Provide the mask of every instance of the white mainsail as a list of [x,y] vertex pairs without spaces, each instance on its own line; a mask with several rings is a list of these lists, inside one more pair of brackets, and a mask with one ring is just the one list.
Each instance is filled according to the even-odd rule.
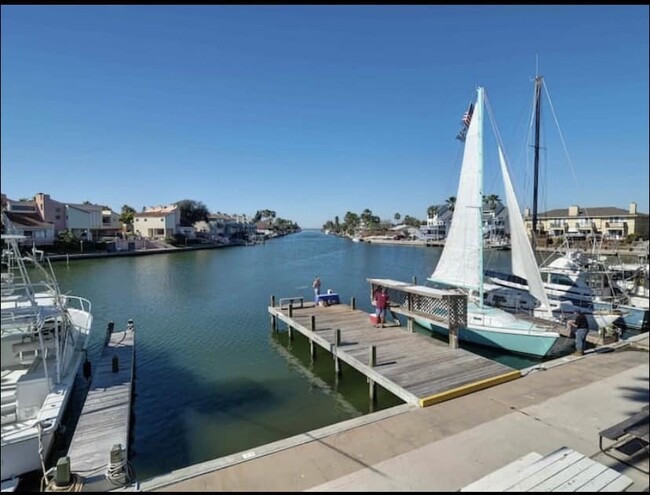
[[550,306],[543,284],[536,259],[526,233],[525,228],[507,166],[501,147],[499,145],[498,149],[508,211],[511,241],[512,273],[527,280],[530,294],[537,298],[541,304],[541,310],[551,313]]
[[482,284],[482,180],[483,158],[483,88],[479,88],[475,108],[466,137],[459,184],[451,226],[440,258],[430,280],[472,290],[479,290]]

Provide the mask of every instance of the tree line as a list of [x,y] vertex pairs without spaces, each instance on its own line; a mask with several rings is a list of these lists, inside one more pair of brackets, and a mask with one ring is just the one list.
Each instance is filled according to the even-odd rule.
[[[334,233],[354,235],[355,230],[363,225],[366,230],[371,231],[377,231],[388,230],[393,226],[391,222],[387,221],[383,221],[370,210],[366,208],[359,214],[350,211],[346,212],[341,223],[339,216],[335,216],[333,220],[328,220],[322,225],[323,230],[327,230]],[[418,228],[422,225],[426,225],[426,220],[421,220],[406,214],[402,220],[402,215],[398,212],[394,214],[394,220],[398,223]],[[495,194],[483,195],[483,202],[489,208],[495,208],[501,201],[499,196]],[[428,218],[433,218],[440,211],[440,205],[430,205],[427,209],[427,214]],[[452,211],[455,209],[456,197],[451,195],[445,202],[446,206]]]

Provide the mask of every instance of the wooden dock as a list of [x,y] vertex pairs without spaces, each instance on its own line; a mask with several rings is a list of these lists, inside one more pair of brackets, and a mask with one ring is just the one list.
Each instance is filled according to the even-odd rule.
[[[82,479],[82,491],[107,491],[122,486],[129,476],[128,453],[129,437],[135,358],[135,332],[133,323],[130,319],[126,329],[121,331],[112,331],[112,321],[107,330],[107,340],[98,363],[93,365],[91,385],[68,451],[70,471]],[[111,469],[108,477],[109,465]]]
[[350,305],[338,304],[325,307],[316,306],[313,302],[291,301],[289,297],[281,299],[282,304],[276,306],[272,297],[272,303],[268,308],[274,328],[278,328],[278,320],[286,323],[288,332],[298,331],[309,339],[313,356],[318,346],[332,354],[335,368],[340,372],[339,359],[369,378],[370,396],[374,396],[374,386],[378,384],[407,403],[423,407],[521,377],[519,371],[459,348],[453,348],[429,336],[409,331],[405,326],[387,326],[383,328],[375,328],[370,321],[369,314],[355,308],[354,299]]

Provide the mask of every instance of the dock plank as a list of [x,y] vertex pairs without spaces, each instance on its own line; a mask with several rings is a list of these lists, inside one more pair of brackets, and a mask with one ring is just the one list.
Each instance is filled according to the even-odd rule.
[[[70,459],[70,471],[83,477],[83,491],[106,491],[115,487],[107,481],[104,474],[110,461],[110,452],[114,445],[121,444],[124,458],[128,461],[128,449],[135,354],[135,332],[132,328],[122,331],[114,331],[106,342],[99,360],[93,367],[92,380],[86,399],[67,454]],[[118,370],[113,373],[113,359],[116,355],[118,359]]]
[[[370,321],[368,313],[343,304],[320,307],[306,302],[303,308],[294,308],[290,318],[288,309],[277,306],[268,306],[269,313],[351,366],[406,402],[422,407],[435,401],[445,400],[446,394],[451,393],[458,395],[516,378],[520,375],[518,371],[462,349],[450,349],[445,343],[424,334],[408,331],[405,326],[388,325],[383,328],[375,328]],[[369,366],[368,355],[370,346],[375,346],[377,359],[374,367]],[[339,347],[335,345],[335,329],[341,329],[341,341]],[[311,330],[311,317],[315,316],[315,331]]]

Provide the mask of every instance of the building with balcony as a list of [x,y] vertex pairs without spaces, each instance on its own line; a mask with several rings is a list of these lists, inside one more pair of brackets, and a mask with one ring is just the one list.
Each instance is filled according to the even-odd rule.
[[[592,237],[615,240],[622,240],[633,234],[643,239],[648,239],[650,231],[649,214],[638,212],[636,202],[632,202],[627,210],[614,207],[602,207],[584,208],[574,204],[567,209],[557,209],[538,214],[537,223],[537,228],[540,235],[551,237],[567,237],[579,239],[586,239]],[[529,233],[532,231],[532,217],[530,211],[527,207],[524,213],[524,222]]]
[[423,240],[440,241],[446,239],[453,215],[453,211],[445,204],[437,207],[436,213],[432,216],[428,216],[426,225],[420,226],[418,237]]

